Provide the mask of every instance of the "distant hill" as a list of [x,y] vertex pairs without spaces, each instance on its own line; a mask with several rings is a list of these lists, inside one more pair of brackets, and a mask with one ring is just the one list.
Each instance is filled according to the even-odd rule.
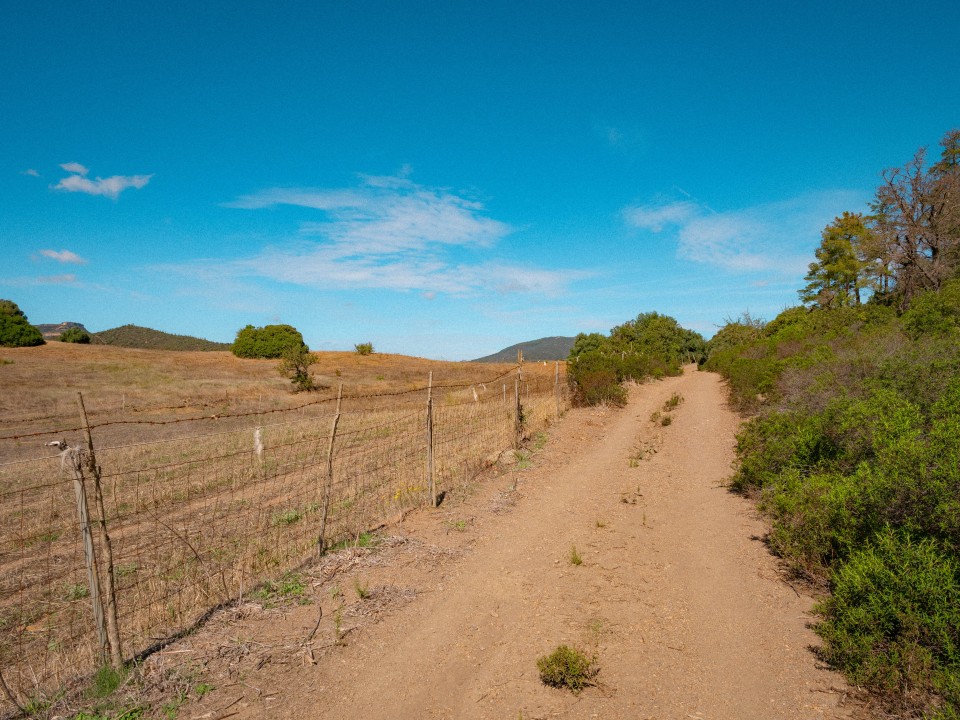
[[125,325],[120,327],[92,334],[92,342],[96,344],[103,344],[128,348],[185,351],[214,351],[229,350],[231,346],[225,343],[218,343],[190,336],[176,335],[134,325]]
[[576,337],[553,336],[531,341],[522,342],[508,347],[498,352],[488,356],[477,359],[473,362],[488,362],[492,363],[513,362],[517,360],[518,350],[522,350],[524,361],[543,361],[566,360],[575,341]]
[[92,335],[81,323],[67,321],[57,324],[37,324],[35,326],[41,333],[45,340],[58,340],[61,334],[65,331],[72,328],[77,328]]

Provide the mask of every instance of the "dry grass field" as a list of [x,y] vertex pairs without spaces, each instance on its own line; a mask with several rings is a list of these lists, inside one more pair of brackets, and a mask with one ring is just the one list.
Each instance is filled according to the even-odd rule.
[[[102,587],[110,585],[98,507],[109,538],[120,640],[124,657],[130,658],[194,624],[204,613],[317,556],[322,547],[362,542],[366,532],[431,499],[427,470],[427,376],[432,372],[434,478],[439,492],[455,487],[516,442],[515,366],[438,362],[399,356],[322,353],[312,371],[325,390],[295,395],[272,361],[240,360],[227,353],[162,352],[52,343],[44,347],[2,351],[0,370],[0,603],[0,674],[11,691],[4,708],[41,701],[68,683],[93,671],[103,660],[95,627],[75,492],[76,467],[85,461],[88,452],[77,403],[77,391],[83,392],[99,467],[101,498],[92,471],[83,470]],[[525,365],[520,392],[524,432],[528,437],[547,425],[566,407],[565,378],[555,385],[554,365]],[[341,413],[336,413],[338,384],[343,383]],[[63,439],[67,451],[46,445]]]

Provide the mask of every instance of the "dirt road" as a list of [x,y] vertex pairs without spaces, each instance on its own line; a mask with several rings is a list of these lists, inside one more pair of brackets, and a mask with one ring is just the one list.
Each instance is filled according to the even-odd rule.
[[[730,474],[737,418],[725,407],[724,391],[716,375],[691,371],[683,376],[632,388],[629,406],[621,411],[574,410],[554,429],[531,469],[508,473],[442,508],[413,516],[392,531],[407,550],[339,574],[336,587],[318,585],[316,604],[279,613],[273,622],[248,625],[235,642],[274,648],[258,666],[227,668],[226,652],[208,666],[217,690],[184,709],[182,717],[295,718],[700,718],[704,720],[848,717],[843,678],[819,668],[809,647],[818,641],[808,627],[812,600],[778,578],[776,561],[761,542],[765,530],[748,503],[720,486]],[[579,646],[598,658],[597,684],[577,695],[541,684],[535,660],[563,643]],[[318,604],[326,611],[316,641],[328,646],[311,661],[277,651],[284,637],[304,637],[315,620]],[[650,419],[675,392],[683,397],[666,427]],[[376,622],[360,622],[378,598],[391,608]],[[338,632],[345,633],[342,645],[326,642]],[[583,560],[579,566],[570,562],[573,547]]]

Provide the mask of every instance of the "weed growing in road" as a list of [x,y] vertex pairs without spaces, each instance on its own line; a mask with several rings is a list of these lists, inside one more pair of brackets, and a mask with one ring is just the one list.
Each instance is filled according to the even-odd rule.
[[529,452],[519,450],[514,452],[517,465],[517,468],[522,470],[530,468],[532,464],[531,456]]
[[607,523],[601,519],[597,519],[595,524],[597,529],[602,529],[607,527]]
[[448,529],[457,531],[462,532],[466,530],[467,526],[467,521],[462,519],[447,522]]
[[650,417],[650,421],[654,423],[658,423],[660,421],[661,417],[661,412],[658,410],[652,413]]
[[570,564],[575,566],[579,566],[583,564],[582,558],[578,552],[575,545],[572,545],[569,556],[569,560]]
[[672,416],[668,415],[666,415],[661,418],[660,422],[661,426],[665,426],[663,427],[669,426],[672,422]]
[[671,397],[664,403],[664,409],[668,411],[674,409],[680,405],[683,401],[683,397],[678,393],[673,393]]
[[559,645],[553,653],[538,658],[537,666],[542,682],[553,687],[566,688],[577,694],[585,687],[593,684],[592,680],[596,675],[598,671],[595,658],[589,657],[581,651],[565,645]]

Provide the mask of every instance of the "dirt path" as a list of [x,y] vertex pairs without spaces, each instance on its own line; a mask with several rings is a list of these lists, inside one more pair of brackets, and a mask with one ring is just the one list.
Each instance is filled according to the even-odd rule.
[[[400,555],[379,567],[357,567],[353,586],[344,574],[338,579],[341,595],[323,588],[317,602],[326,609],[320,636],[334,634],[333,607],[347,603],[357,586],[372,589],[372,598],[414,597],[322,653],[315,664],[268,655],[268,661],[212,682],[218,689],[185,709],[180,717],[295,718],[700,718],[704,720],[848,717],[842,677],[818,668],[809,648],[817,639],[807,627],[812,600],[778,579],[775,562],[759,539],[765,532],[749,503],[719,486],[730,474],[737,418],[725,407],[723,389],[716,375],[692,371],[683,376],[633,388],[628,408],[615,412],[573,410],[555,430],[531,470],[520,472],[516,493],[510,493],[511,473],[459,503],[409,518],[397,532],[448,558],[433,564],[423,555]],[[597,654],[599,685],[575,695],[541,684],[535,660],[564,642]],[[283,614],[287,634],[304,637],[316,616],[316,605]],[[666,427],[649,419],[676,392],[684,398]],[[365,600],[353,598],[339,614],[340,630],[349,630]],[[248,627],[245,642],[270,643]],[[569,562],[574,545],[584,563]],[[515,503],[508,512],[492,512],[506,502]]]

